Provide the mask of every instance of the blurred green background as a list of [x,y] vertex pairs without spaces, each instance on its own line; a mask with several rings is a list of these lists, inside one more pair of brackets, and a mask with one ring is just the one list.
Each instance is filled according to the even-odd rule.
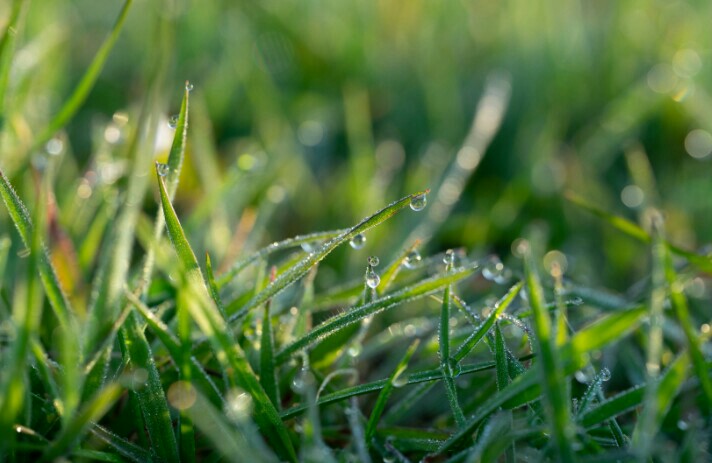
[[[189,158],[178,196],[178,209],[198,248],[226,258],[234,247],[253,248],[291,235],[347,226],[405,194],[431,187],[430,208],[453,202],[453,188],[465,187],[447,219],[434,222],[430,252],[463,245],[477,255],[495,252],[508,260],[513,239],[535,230],[550,249],[560,249],[568,256],[570,273],[579,281],[623,290],[648,272],[647,249],[567,202],[563,193],[570,189],[605,209],[643,223],[647,206],[664,210],[670,240],[691,250],[707,244],[712,230],[712,97],[712,37],[709,33],[710,1],[430,1],[418,0],[262,1],[135,1],[120,37],[86,103],[58,137],[64,154],[56,196],[62,210],[91,195],[96,182],[113,183],[125,167],[126,133],[150,93],[149,82],[159,82],[157,107],[165,120],[178,110],[184,80],[193,82]],[[2,142],[2,166],[32,195],[23,162],[43,154],[28,149],[32,140],[72,92],[114,22],[121,1],[32,1],[18,35],[17,56],[11,72]],[[410,213],[368,235],[368,247],[356,257],[343,249],[333,258],[335,272],[361,272],[361,267],[339,265],[348,259],[363,263],[367,254],[391,255],[424,217]],[[480,102],[483,113],[480,130],[497,129],[474,174],[458,169],[458,156]],[[172,135],[164,120],[159,126],[156,157],[164,156]],[[0,18],[9,17],[10,1],[0,3]],[[501,126],[497,128],[497,106],[505,108]],[[155,209],[155,198],[146,197],[146,210]],[[656,182],[645,180],[650,165]],[[9,231],[8,215],[2,214],[3,227]],[[479,131],[474,142],[487,144]],[[231,189],[226,200],[217,192]],[[207,232],[198,234],[210,216]],[[464,156],[465,167],[477,163]]]

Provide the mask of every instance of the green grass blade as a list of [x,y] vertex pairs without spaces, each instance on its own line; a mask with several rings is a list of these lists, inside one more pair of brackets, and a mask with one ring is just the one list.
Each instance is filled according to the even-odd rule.
[[501,330],[498,322],[495,325],[495,356],[496,372],[497,386],[498,392],[502,390],[509,384],[509,378],[507,362],[506,348]]
[[402,303],[426,296],[444,288],[445,286],[453,284],[473,274],[478,267],[474,263],[469,267],[461,268],[449,274],[436,276],[422,281],[376,300],[370,303],[354,307],[342,314],[333,317],[325,321],[311,330],[308,334],[285,347],[276,355],[276,364],[282,364],[293,354],[318,342],[342,329],[359,322],[365,318],[392,308]]
[[279,391],[277,380],[277,369],[274,360],[274,338],[270,311],[271,301],[268,301],[265,305],[262,323],[262,329],[260,351],[260,381],[267,395],[278,410],[280,408]]
[[221,288],[235,278],[239,273],[250,265],[266,258],[272,253],[286,249],[301,246],[302,244],[309,245],[323,241],[333,239],[348,231],[348,229],[319,232],[293,237],[282,241],[273,243],[268,246],[257,251],[249,256],[239,260],[232,265],[229,270],[217,278],[217,287]]
[[[602,219],[610,225],[628,235],[644,243],[649,244],[652,242],[651,236],[638,225],[624,218],[609,213],[574,193],[569,191],[566,195],[567,199],[574,204]],[[712,273],[712,258],[685,250],[666,241],[664,242],[671,252],[685,258],[699,269],[708,273]]]
[[[457,391],[453,376],[455,376],[455,368],[457,368],[457,362],[451,363],[450,350],[450,337],[449,332],[450,328],[451,296],[451,285],[447,285],[444,289],[439,328],[439,344],[440,366],[443,375],[443,379],[446,393],[457,427],[462,427],[465,423],[465,418],[459,403],[457,395]],[[452,263],[447,266],[446,272],[450,272],[452,268]]]
[[571,421],[567,390],[550,318],[545,306],[544,294],[531,252],[525,254],[525,273],[530,306],[533,312],[533,326],[536,336],[536,341],[540,361],[536,367],[539,371],[549,422],[556,445],[559,459],[565,462],[571,462],[576,459],[571,445],[574,437],[574,431]]
[[142,463],[151,461],[151,456],[150,452],[142,448],[113,433],[107,429],[95,423],[91,430],[92,435],[101,440],[114,449],[119,455],[128,460],[137,463]]
[[[46,247],[42,244],[38,265],[41,280],[47,297],[60,324],[66,327],[71,321],[74,312],[59,283],[56,272],[52,264]],[[14,190],[2,171],[0,169],[0,193],[6,206],[10,216],[18,231],[25,246],[30,249],[32,245],[32,222],[25,206]]]
[[458,349],[453,357],[457,362],[462,361],[465,357],[485,336],[490,330],[497,320],[499,316],[503,313],[515,298],[523,286],[523,282],[518,282],[497,302],[488,316],[466,340]]
[[302,277],[314,266],[339,246],[348,242],[355,236],[376,226],[388,219],[402,209],[409,206],[412,198],[426,193],[421,192],[409,195],[385,207],[371,216],[366,218],[354,226],[328,241],[317,250],[308,254],[305,258],[285,272],[281,274],[272,282],[249,301],[244,309],[231,317],[231,321],[236,319],[268,300]]
[[6,107],[5,103],[6,93],[15,46],[18,25],[21,14],[25,6],[29,2],[25,0],[14,0],[7,23],[0,42],[0,130],[3,129],[6,118]]
[[665,252],[665,257],[664,261],[665,269],[665,276],[670,292],[670,298],[677,317],[685,335],[687,342],[688,350],[693,366],[701,386],[704,408],[704,413],[708,418],[712,417],[712,383],[705,359],[702,350],[696,329],[693,325],[689,310],[687,299],[684,292],[684,286],[678,279],[669,252]]
[[296,461],[296,455],[290,439],[276,409],[262,387],[239,346],[232,338],[224,320],[210,298],[195,256],[185,236],[177,216],[169,200],[165,186],[158,175],[161,202],[166,223],[168,234],[185,272],[187,289],[191,291],[194,301],[188,306],[194,319],[201,329],[209,338],[218,352],[218,357],[226,369],[231,369],[240,387],[250,394],[256,405],[256,420],[269,439],[274,441],[290,461]]
[[120,32],[128,14],[132,0],[125,0],[124,4],[110,33],[98,50],[92,61],[71,95],[59,111],[52,119],[47,126],[35,139],[33,146],[35,149],[41,146],[48,140],[74,116],[86,99],[98,78],[111,51],[119,36]]
[[377,399],[366,426],[365,435],[366,445],[370,447],[371,443],[376,431],[376,428],[385,409],[386,404],[394,387],[394,384],[406,369],[411,358],[415,352],[419,344],[419,340],[416,339],[409,347],[404,355],[385,383]]
[[380,294],[385,292],[392,285],[410,253],[416,250],[420,244],[420,240],[416,240],[413,244],[402,249],[394,261],[388,266],[384,270],[381,275],[381,282],[377,289]]
[[209,254],[206,253],[206,274],[209,292],[210,292],[210,295],[223,318],[227,321],[227,317],[223,303],[220,295],[218,286],[216,282],[212,266],[212,263]]
[[43,461],[52,461],[68,451],[73,443],[88,430],[92,423],[98,421],[109,409],[120,396],[123,390],[119,384],[109,384],[101,390],[87,403],[80,410],[68,423],[60,432],[58,436],[46,449],[43,455]]
[[616,417],[640,405],[643,399],[645,392],[644,386],[635,386],[590,408],[587,412],[583,413],[579,421],[583,427],[588,428],[595,426],[605,421]]

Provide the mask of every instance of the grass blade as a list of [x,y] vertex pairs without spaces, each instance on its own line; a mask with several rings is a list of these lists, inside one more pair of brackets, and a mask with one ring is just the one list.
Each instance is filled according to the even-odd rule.
[[488,316],[457,350],[454,356],[455,360],[459,362],[482,340],[496,322],[498,318],[507,308],[515,298],[523,286],[523,282],[518,282],[497,302]]
[[[456,386],[453,377],[458,364],[457,361],[451,362],[450,351],[450,338],[449,333],[450,325],[451,291],[451,284],[445,287],[441,308],[441,312],[439,328],[439,344],[440,366],[443,376],[446,393],[457,427],[462,427],[465,423],[464,415],[458,401]],[[446,272],[452,271],[452,262],[446,267]]]
[[84,102],[92,89],[111,51],[119,36],[121,30],[126,19],[132,0],[125,0],[124,4],[110,33],[98,50],[92,61],[72,94],[48,125],[36,138],[33,145],[35,149],[41,146],[48,140],[72,118]]
[[545,306],[544,294],[531,252],[528,247],[528,251],[525,255],[525,273],[529,300],[533,313],[533,323],[540,361],[538,368],[547,410],[560,461],[571,462],[576,459],[571,444],[574,437],[574,430],[571,422],[567,390],[555,339],[553,333],[551,320]]
[[193,303],[188,305],[194,320],[213,343],[218,353],[218,359],[224,363],[224,368],[232,370],[239,386],[251,395],[256,405],[256,419],[263,431],[283,452],[290,461],[296,461],[296,455],[290,439],[277,411],[257,379],[238,344],[232,338],[224,320],[210,298],[195,256],[185,236],[179,221],[170,201],[164,184],[158,175],[161,202],[169,237],[184,269],[185,283],[194,299]]
[[404,355],[385,383],[377,399],[368,421],[365,432],[365,437],[366,445],[370,447],[373,438],[375,434],[377,425],[382,415],[389,397],[395,385],[394,384],[406,369],[411,358],[415,352],[419,344],[419,340],[415,340],[409,347]]
[[267,395],[278,410],[280,408],[279,391],[277,380],[277,369],[274,360],[274,338],[270,311],[271,301],[266,302],[262,322],[262,330],[260,350],[260,381]]
[[461,268],[449,274],[437,276],[422,281],[376,300],[370,303],[354,307],[342,314],[333,317],[325,321],[311,330],[308,334],[285,347],[276,355],[276,364],[282,364],[293,354],[320,341],[344,328],[359,322],[365,318],[379,313],[406,302],[429,295],[442,289],[446,286],[457,282],[473,274],[478,266],[474,264],[469,267]]
[[253,297],[242,310],[229,319],[233,321],[274,296],[303,276],[314,266],[339,246],[348,242],[351,238],[376,226],[388,219],[402,209],[408,206],[413,198],[427,193],[421,192],[409,195],[389,205],[328,241],[317,250],[309,254],[301,261],[279,276],[265,288]]
[[0,42],[0,130],[2,130],[7,117],[5,113],[7,109],[5,103],[6,92],[15,46],[17,34],[18,22],[25,5],[29,3],[25,0],[14,0],[7,23]]
[[43,455],[43,461],[52,461],[70,449],[70,446],[77,441],[78,437],[83,435],[93,422],[98,421],[109,409],[120,396],[123,390],[120,385],[114,383],[106,386],[95,395],[93,399],[83,406],[81,410],[76,414],[62,430],[59,435],[46,449]]
[[134,444],[111,432],[105,428],[97,424],[95,424],[90,430],[92,434],[113,448],[118,454],[127,459],[136,463],[143,463],[151,460],[151,456],[150,452]]

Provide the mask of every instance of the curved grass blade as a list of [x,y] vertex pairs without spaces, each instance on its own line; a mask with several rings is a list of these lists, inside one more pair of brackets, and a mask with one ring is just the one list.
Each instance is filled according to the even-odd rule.
[[366,304],[354,307],[342,314],[330,318],[311,330],[308,334],[285,347],[276,355],[276,364],[282,364],[294,353],[318,342],[344,328],[359,322],[365,318],[382,312],[403,303],[427,296],[461,280],[473,274],[478,267],[475,263],[469,267],[460,268],[446,275],[440,275],[427,279]]
[[645,389],[644,385],[639,385],[631,388],[592,407],[580,417],[579,423],[586,428],[590,428],[608,420],[623,414],[640,405],[643,399],[645,393]]
[[543,291],[538,274],[534,265],[534,261],[531,251],[525,255],[525,274],[530,305],[533,312],[533,325],[536,336],[540,361],[538,368],[547,410],[553,435],[555,440],[559,459],[565,462],[572,462],[576,459],[571,443],[574,437],[574,429],[571,423],[568,395],[565,381],[550,317],[546,309]]
[[150,452],[142,448],[111,432],[105,428],[97,424],[94,424],[90,431],[92,435],[100,439],[114,449],[119,455],[128,460],[137,463],[141,463],[148,462],[152,460]]
[[194,320],[210,339],[218,353],[218,359],[223,363],[226,370],[232,370],[239,386],[251,395],[256,405],[256,420],[267,436],[280,448],[290,461],[296,461],[297,457],[286,429],[277,411],[257,379],[239,345],[234,341],[224,320],[210,298],[196,258],[188,242],[167,194],[165,186],[157,172],[161,202],[169,236],[185,272],[186,286],[195,300],[188,307]]
[[[610,225],[628,235],[646,244],[650,244],[652,240],[651,236],[638,225],[626,219],[607,212],[578,195],[568,190],[565,196],[569,201],[587,211],[602,219]],[[712,258],[679,248],[667,241],[664,242],[667,248],[673,253],[686,259],[692,264],[701,270],[708,273],[712,273]]]
[[[60,324],[65,327],[69,326],[74,312],[60,285],[46,247],[42,244],[38,264],[38,268],[43,286],[48,299]],[[14,190],[2,171],[0,169],[0,193],[7,208],[10,216],[18,231],[23,242],[27,248],[32,249],[32,223],[27,209]]]
[[394,384],[406,369],[409,362],[416,350],[419,344],[419,340],[417,338],[409,347],[404,355],[394,370],[386,381],[377,399],[368,421],[365,431],[365,439],[366,445],[370,447],[373,438],[375,434],[378,423],[382,415],[389,397],[394,387]]
[[523,282],[518,282],[496,303],[489,315],[465,341],[455,353],[454,358],[457,362],[462,361],[467,354],[483,339],[500,316],[507,308],[516,297],[523,285]]
[[415,240],[411,245],[402,249],[400,253],[396,258],[381,274],[381,282],[377,289],[379,293],[385,292],[395,280],[400,270],[406,261],[410,253],[416,250],[421,243],[421,240]]
[[253,263],[263,259],[275,252],[299,246],[303,244],[310,244],[326,240],[330,240],[348,231],[348,229],[319,232],[289,238],[280,242],[273,243],[266,247],[261,249],[253,254],[234,263],[228,271],[218,277],[216,281],[218,289],[229,283],[234,278],[243,270]]
[[118,384],[114,383],[106,386],[95,395],[68,423],[61,431],[58,436],[46,449],[42,457],[43,461],[51,461],[60,456],[69,449],[71,445],[77,441],[79,437],[85,433],[92,423],[99,420],[109,409],[120,396],[123,391],[122,387]]
[[112,49],[118,38],[133,0],[125,0],[124,4],[110,33],[100,47],[74,91],[70,97],[44,130],[36,137],[33,145],[33,149],[40,147],[48,140],[72,118],[86,99],[93,87]]
[[[280,406],[279,391],[277,380],[277,369],[274,360],[274,338],[270,312],[271,301],[268,301],[265,305],[262,323],[262,331],[260,349],[260,381],[267,395],[278,410]],[[273,272],[277,269],[273,268]]]
[[241,311],[231,316],[230,321],[235,320],[277,294],[303,276],[314,266],[340,245],[345,243],[355,236],[368,230],[378,225],[409,205],[412,198],[426,193],[420,192],[405,197],[389,205],[328,241],[317,250],[309,254],[301,261],[279,276],[265,288],[253,297]]

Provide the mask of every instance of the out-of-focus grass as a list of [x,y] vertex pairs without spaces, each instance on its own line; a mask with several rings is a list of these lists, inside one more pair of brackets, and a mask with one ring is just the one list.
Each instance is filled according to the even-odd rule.
[[[0,458],[172,460],[235,459],[291,460],[448,458],[454,461],[602,458],[703,458],[693,444],[710,430],[709,313],[711,260],[705,247],[712,232],[712,187],[708,172],[712,158],[712,51],[707,35],[712,5],[706,2],[485,2],[369,1],[203,2],[178,0],[109,2],[8,0],[0,5],[0,191],[9,214],[0,213],[0,430],[13,437],[0,442]],[[380,284],[372,291],[362,278],[368,255],[380,256]],[[409,212],[408,203],[429,187],[428,204],[422,212]],[[627,412],[641,406],[643,420]],[[365,231],[365,244],[352,243]]]

